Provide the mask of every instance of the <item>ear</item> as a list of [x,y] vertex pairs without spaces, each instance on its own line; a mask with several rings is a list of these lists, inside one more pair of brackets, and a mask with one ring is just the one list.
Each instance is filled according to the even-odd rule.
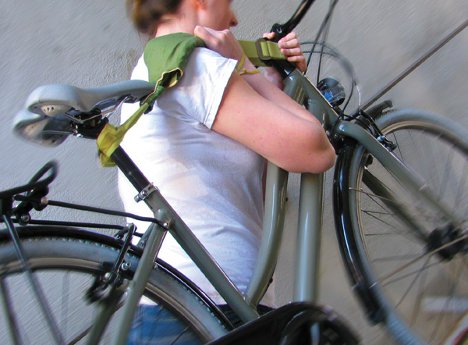
[[204,0],[191,0],[193,5],[195,9],[199,10],[201,9],[205,9],[206,7],[206,1]]

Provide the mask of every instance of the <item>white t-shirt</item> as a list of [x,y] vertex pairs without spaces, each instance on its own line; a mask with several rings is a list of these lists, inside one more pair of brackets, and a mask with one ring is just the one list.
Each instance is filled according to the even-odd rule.
[[[196,48],[190,58],[183,77],[177,86],[168,90],[158,98],[151,112],[142,116],[138,122],[126,135],[122,146],[149,180],[157,187],[241,291],[245,292],[254,269],[261,236],[263,209],[262,177],[264,164],[263,158],[239,143],[211,130],[226,86],[237,63],[205,48]],[[159,257],[175,267],[204,290],[217,303],[222,303],[222,299],[214,290],[204,276],[193,264],[171,236],[167,236]],[[152,217],[151,213],[143,202],[137,204],[133,200],[136,191],[126,180],[123,174],[119,174],[119,188],[126,211]],[[141,57],[133,72],[132,79],[148,80],[146,65]],[[126,105],[122,111],[123,122],[136,110],[137,105]],[[139,230],[143,232],[148,224],[139,224]]]

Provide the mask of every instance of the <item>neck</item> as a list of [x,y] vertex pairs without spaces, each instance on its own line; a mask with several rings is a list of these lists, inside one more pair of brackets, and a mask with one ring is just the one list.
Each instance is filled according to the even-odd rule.
[[174,33],[183,32],[188,33],[193,35],[194,29],[198,22],[197,14],[195,10],[192,6],[190,1],[183,1],[177,13],[175,14],[167,15],[163,17],[158,25],[157,30],[155,35],[156,37]]

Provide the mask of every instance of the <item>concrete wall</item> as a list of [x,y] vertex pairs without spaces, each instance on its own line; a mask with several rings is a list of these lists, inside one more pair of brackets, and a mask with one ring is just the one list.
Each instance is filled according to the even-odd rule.
[[[39,85],[49,83],[70,83],[85,88],[127,79],[145,41],[134,32],[126,17],[123,1],[22,0],[16,1],[0,0],[0,39],[1,45],[0,74],[0,135],[0,190],[24,182],[43,164],[50,159],[58,160],[61,168],[60,175],[52,187],[51,198],[121,209],[121,203],[114,184],[116,175],[115,170],[99,168],[94,143],[72,138],[57,149],[43,148],[23,141],[11,134],[12,117],[21,107],[30,91]],[[363,0],[359,1],[342,1],[337,7],[329,37],[329,43],[338,48],[354,65],[361,87],[364,102],[437,43],[451,31],[466,20],[468,2],[461,0],[436,1],[432,0]],[[465,30],[443,48],[384,97],[393,99],[397,107],[413,107],[437,112],[453,118],[468,126],[465,108],[468,70],[468,36]],[[323,277],[321,301],[332,305],[350,319],[355,327],[365,334],[365,343],[376,344],[376,330],[369,331],[349,290],[345,276],[339,270],[340,260],[335,242],[331,208],[327,207],[324,217],[324,241],[321,271]],[[235,0],[234,5],[241,23],[235,31],[239,38],[253,39],[269,29],[272,23],[285,20],[300,1],[259,0],[255,1]],[[289,197],[290,201],[285,246],[279,264],[277,279],[277,294],[280,301],[285,302],[291,298],[291,275],[294,270],[294,258],[289,254],[293,251],[298,177],[292,176]],[[318,1],[297,30],[302,40],[312,40],[328,6],[329,1]],[[67,211],[59,211],[57,217],[66,216],[74,218],[83,216]],[[330,205],[330,187],[326,188],[326,204]],[[85,215],[88,220],[100,219],[93,215]],[[332,76],[337,73],[330,64]]]

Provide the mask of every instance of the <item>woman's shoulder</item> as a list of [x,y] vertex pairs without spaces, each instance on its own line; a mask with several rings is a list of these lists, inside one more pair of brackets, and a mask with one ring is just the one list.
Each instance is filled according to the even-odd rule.
[[[221,66],[231,66],[237,63],[235,60],[229,59],[222,56],[218,53],[212,50],[205,47],[196,47],[193,51],[189,61],[190,64],[210,69],[211,68],[215,68]],[[148,69],[145,63],[143,54],[138,60],[132,72],[131,79],[148,80]]]
[[131,79],[142,80],[148,81],[148,69],[145,63],[143,55],[138,59],[137,63],[134,68],[131,75]]
[[[192,53],[186,67],[186,75],[193,77],[197,76],[203,79],[207,78],[213,82],[218,79],[223,80],[225,75],[228,80],[234,70],[237,63],[237,61],[222,56],[216,52],[204,47],[197,47]],[[216,81],[217,87],[221,86]],[[225,88],[225,85],[221,87]]]
[[196,47],[192,53],[192,56],[194,56],[198,59],[205,59],[209,61],[217,61],[221,62],[234,61],[236,61],[225,57],[214,51],[206,47]]

